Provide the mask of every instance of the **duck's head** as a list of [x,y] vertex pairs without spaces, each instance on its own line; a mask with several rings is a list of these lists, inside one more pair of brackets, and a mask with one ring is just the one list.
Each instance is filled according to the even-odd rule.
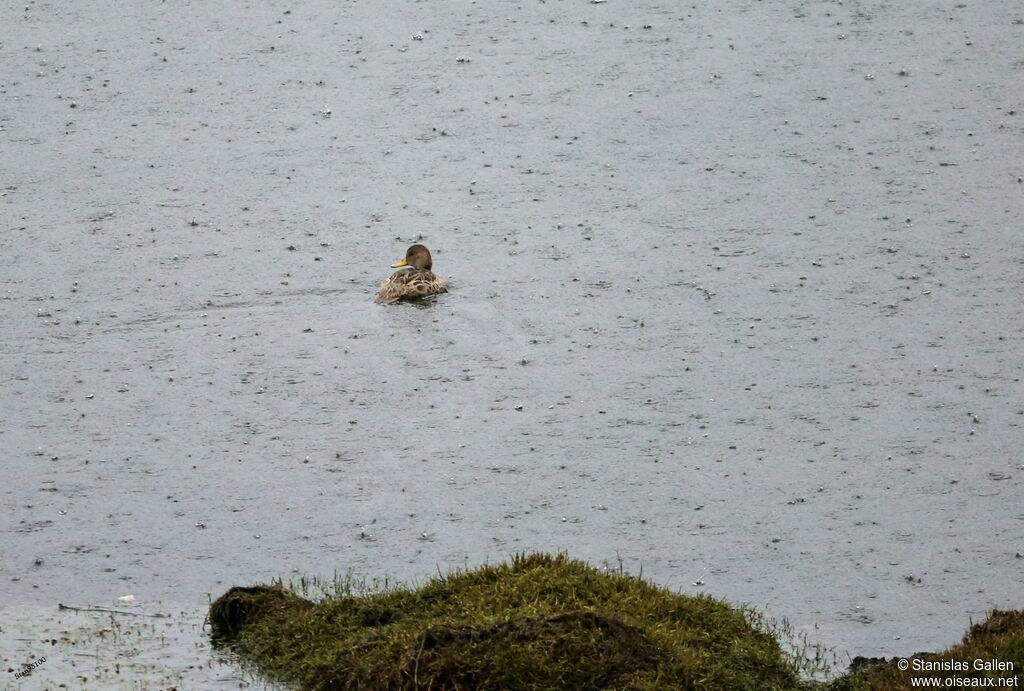
[[417,244],[408,248],[405,258],[391,265],[392,268],[398,268],[408,266],[418,269],[430,270],[432,266],[432,259],[429,251],[423,244]]

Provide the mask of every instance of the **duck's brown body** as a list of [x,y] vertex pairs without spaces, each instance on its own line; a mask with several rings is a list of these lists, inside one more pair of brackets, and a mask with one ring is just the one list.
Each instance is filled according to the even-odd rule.
[[404,300],[414,300],[447,292],[446,281],[431,271],[432,259],[429,251],[424,245],[413,245],[407,251],[405,259],[393,264],[393,268],[409,266],[410,268],[396,272],[382,282],[378,293],[374,300],[378,303],[389,304]]

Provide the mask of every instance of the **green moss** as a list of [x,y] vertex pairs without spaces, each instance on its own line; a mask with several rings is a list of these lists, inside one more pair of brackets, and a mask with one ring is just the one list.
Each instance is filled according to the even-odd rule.
[[900,672],[897,659],[857,660],[847,674],[833,681],[802,681],[798,676],[823,670],[821,646],[793,645],[785,626],[774,625],[749,610],[738,609],[710,597],[675,594],[623,573],[605,573],[562,555],[531,554],[515,557],[511,562],[440,577],[418,588],[397,587],[356,597],[349,587],[314,604],[279,585],[233,588],[211,605],[210,616],[215,642],[232,646],[263,673],[312,690],[355,689],[655,689],[869,691],[909,689],[911,676],[1007,678],[1024,671],[1024,612],[993,612],[987,621],[972,627],[962,643],[940,653],[917,656],[925,660],[999,660],[1013,664],[1013,671]]
[[210,618],[216,638],[229,643],[266,674],[296,682],[304,689],[558,689],[791,689],[797,686],[796,674],[772,636],[753,627],[744,612],[710,597],[678,595],[624,574],[608,574],[562,555],[533,554],[516,557],[511,563],[483,567],[437,579],[417,589],[399,588],[383,593],[329,598],[315,605],[278,587],[233,589],[212,604]]

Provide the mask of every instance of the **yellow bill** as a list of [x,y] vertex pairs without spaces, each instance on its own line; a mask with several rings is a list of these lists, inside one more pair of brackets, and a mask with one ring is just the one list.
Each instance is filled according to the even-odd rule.
[[391,268],[396,268],[403,267],[408,265],[408,264],[405,258],[391,265]]

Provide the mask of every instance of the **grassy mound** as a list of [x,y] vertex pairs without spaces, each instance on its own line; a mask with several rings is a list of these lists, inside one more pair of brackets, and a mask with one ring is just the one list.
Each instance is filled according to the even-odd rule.
[[[973,625],[961,643],[939,653],[914,655],[906,671],[899,670],[900,659],[856,659],[846,675],[831,681],[801,681],[796,673],[801,661],[787,656],[756,616],[709,597],[674,594],[626,574],[605,573],[562,555],[531,554],[514,558],[512,562],[441,577],[417,589],[399,588],[359,597],[345,594],[314,603],[276,585],[232,589],[212,604],[209,615],[215,642],[232,646],[264,674],[299,684],[302,689],[661,689],[851,691],[886,691],[912,688],[911,677],[955,678],[966,688],[972,679],[1014,679],[1024,687],[1024,611],[994,611],[984,623]],[[966,669],[956,671],[928,670],[926,664],[914,665],[914,660],[966,663]],[[996,660],[1013,665],[1011,669],[975,669],[975,660]]]
[[608,574],[562,555],[533,554],[516,557],[511,563],[484,567],[438,579],[416,589],[402,588],[361,597],[340,596],[314,604],[278,587],[234,588],[212,604],[209,617],[216,638],[233,646],[267,675],[297,682],[303,689],[737,689],[795,689],[799,680],[772,636],[751,626],[744,612],[710,597],[677,595],[625,574]]

